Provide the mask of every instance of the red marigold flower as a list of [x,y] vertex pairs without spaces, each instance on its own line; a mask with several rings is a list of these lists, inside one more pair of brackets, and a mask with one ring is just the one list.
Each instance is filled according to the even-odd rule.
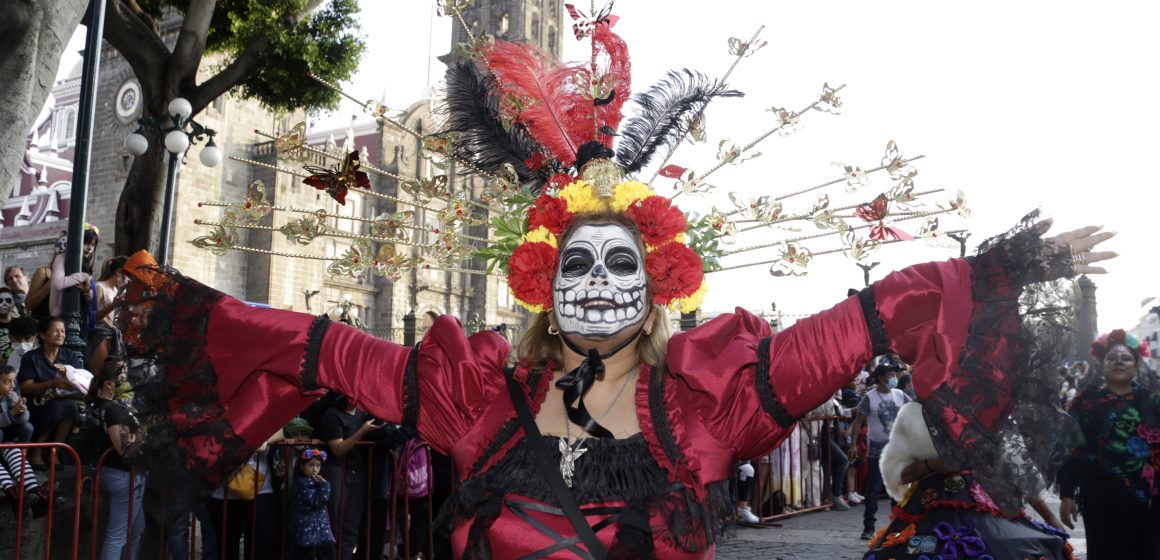
[[700,258],[693,250],[681,243],[671,242],[660,246],[646,256],[646,269],[652,285],[655,303],[668,304],[671,300],[691,295],[699,289],[704,277],[703,264]]
[[508,263],[508,282],[514,296],[521,301],[533,305],[539,305],[549,309],[552,304],[552,282],[557,269],[558,252],[547,243],[539,242],[524,242],[515,249]]
[[545,227],[556,236],[560,236],[571,222],[572,216],[568,211],[567,204],[565,200],[542,193],[536,200],[528,212],[528,231],[532,231],[541,226]]
[[557,190],[562,189],[576,180],[572,175],[565,173],[557,173],[550,176],[545,187]]
[[688,227],[685,216],[680,209],[672,205],[668,197],[654,195],[644,199],[638,203],[628,207],[626,214],[638,227],[646,244],[653,246],[663,245],[673,240],[676,235],[686,231]]

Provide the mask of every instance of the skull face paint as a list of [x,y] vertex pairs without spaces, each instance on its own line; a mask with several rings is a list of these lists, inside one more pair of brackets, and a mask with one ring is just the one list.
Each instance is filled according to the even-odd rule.
[[15,299],[12,293],[7,291],[5,292],[0,292],[0,318],[6,319],[15,305]]
[[559,265],[553,287],[553,308],[560,332],[592,338],[602,338],[614,335],[628,327],[640,324],[647,315],[649,298],[643,257],[636,241],[622,226],[614,224],[587,224],[578,226],[560,252]]

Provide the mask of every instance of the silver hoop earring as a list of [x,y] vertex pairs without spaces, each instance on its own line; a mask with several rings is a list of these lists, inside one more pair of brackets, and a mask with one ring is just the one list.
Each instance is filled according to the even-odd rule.
[[550,325],[549,325],[547,329],[548,334],[552,336],[556,336],[560,334],[560,331],[554,327]]

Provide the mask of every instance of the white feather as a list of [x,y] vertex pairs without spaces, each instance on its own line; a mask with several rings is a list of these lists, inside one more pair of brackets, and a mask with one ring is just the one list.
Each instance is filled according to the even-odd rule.
[[880,468],[888,494],[897,501],[901,501],[909,485],[902,483],[902,472],[908,465],[928,459],[937,459],[938,455],[935,449],[919,403],[913,402],[904,405],[900,410],[891,430],[890,438],[880,458]]

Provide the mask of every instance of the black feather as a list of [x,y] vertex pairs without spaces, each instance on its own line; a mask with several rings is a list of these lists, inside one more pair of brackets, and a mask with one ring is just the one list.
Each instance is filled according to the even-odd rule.
[[472,163],[482,170],[499,175],[505,162],[514,166],[523,184],[542,183],[547,177],[543,172],[533,172],[525,162],[537,149],[537,145],[523,128],[517,126],[505,127],[499,118],[498,101],[488,80],[480,76],[470,63],[460,63],[449,66],[445,78],[445,98],[439,109],[446,119],[440,132],[457,132],[462,134],[452,149],[453,154]]
[[743,95],[740,91],[726,89],[725,84],[710,79],[701,73],[685,69],[680,71],[670,71],[666,77],[646,91],[634,95],[633,100],[638,105],[638,112],[622,125],[617,146],[617,163],[628,173],[636,172],[645,166],[659,148],[671,146],[682,138],[692,117],[702,110],[713,97],[739,97]]

